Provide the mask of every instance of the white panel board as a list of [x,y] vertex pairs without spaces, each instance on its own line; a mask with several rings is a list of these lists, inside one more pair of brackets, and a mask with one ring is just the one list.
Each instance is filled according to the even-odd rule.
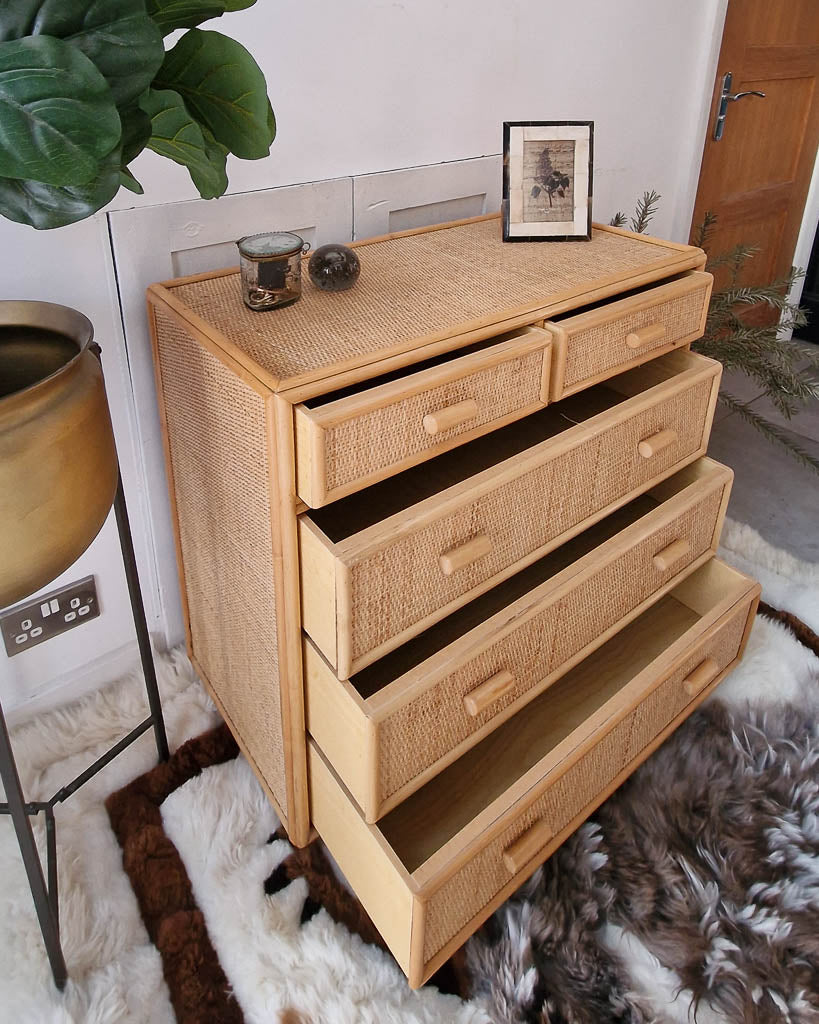
[[168,645],[180,642],[184,637],[170,513],[144,292],[149,284],[185,274],[236,265],[239,259],[234,242],[243,235],[270,229],[297,231],[315,246],[330,241],[350,241],[352,234],[352,191],[350,179],[338,179],[224,197],[216,201],[195,201],[109,213],[110,231],[118,280],[126,346],[134,396],[136,424],[150,527],[148,536],[152,551],[138,551],[150,625],[159,631]]
[[355,238],[360,239],[494,212],[500,209],[502,178],[502,158],[498,155],[354,177],[353,193]]

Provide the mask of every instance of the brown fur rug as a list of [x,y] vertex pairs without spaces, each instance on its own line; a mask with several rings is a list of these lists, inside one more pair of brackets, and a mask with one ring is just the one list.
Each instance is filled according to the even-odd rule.
[[[429,983],[467,998],[476,996],[498,1024],[645,1024],[681,1018],[660,1016],[634,988],[629,970],[606,937],[614,925],[634,935],[697,1003],[729,1022],[815,1024],[819,1019],[819,738],[815,716],[792,706],[764,713],[732,714],[718,701],[696,712],[557,852]],[[163,830],[159,805],[175,789],[207,767],[236,757],[236,747],[224,726],[185,744],[172,758],[111,796],[106,804],[147,929],[160,954],[177,1019],[185,1024],[238,1024],[243,1018],[211,943],[179,855]],[[305,923],[322,908],[366,941],[384,946],[368,916],[335,875],[319,843],[290,854],[265,881],[265,892],[278,893],[299,877],[308,883],[300,920]],[[803,624],[766,608],[819,654],[816,638]],[[280,1020],[307,1022],[286,1013]]]
[[178,1024],[241,1024],[244,1018],[233,996],[207,931],[204,917],[195,902],[186,870],[176,849],[164,832],[160,809],[162,802],[176,789],[208,767],[237,757],[238,747],[226,726],[222,725],[182,745],[167,762],[159,765],[108,797],[106,804],[110,822],[123,853],[123,867],[131,883],[149,936],[160,953],[165,978]]

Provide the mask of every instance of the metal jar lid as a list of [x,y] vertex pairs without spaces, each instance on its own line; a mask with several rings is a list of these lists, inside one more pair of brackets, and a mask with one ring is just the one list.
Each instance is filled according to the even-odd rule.
[[295,233],[287,232],[263,232],[242,237],[237,243],[241,255],[251,259],[263,259],[289,256],[302,250],[305,244],[303,239]]

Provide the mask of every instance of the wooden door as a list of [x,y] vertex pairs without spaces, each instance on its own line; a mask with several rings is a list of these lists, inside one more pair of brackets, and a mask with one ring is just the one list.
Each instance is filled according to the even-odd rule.
[[[762,250],[744,269],[742,283],[767,283],[786,274],[791,267],[819,139],[819,0],[729,0],[692,224],[692,232],[709,210],[718,216],[708,249],[716,255],[740,243],[754,244]],[[731,94],[759,89],[766,97],[748,96],[728,103],[722,140],[713,139],[724,73],[732,72]]]

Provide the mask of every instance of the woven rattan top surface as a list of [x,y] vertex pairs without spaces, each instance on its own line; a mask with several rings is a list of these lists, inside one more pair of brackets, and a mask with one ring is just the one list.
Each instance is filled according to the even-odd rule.
[[265,312],[253,312],[243,305],[238,272],[168,283],[174,305],[183,316],[193,313],[207,325],[207,333],[263,381],[278,390],[313,381],[496,324],[524,314],[579,305],[589,293],[602,289],[606,295],[625,289],[639,276],[662,277],[698,251],[595,228],[591,241],[519,243],[503,243],[500,219],[493,218],[379,240],[358,248],[362,274],[353,289],[338,293],[323,293],[312,284],[304,266],[302,299],[289,307]]

